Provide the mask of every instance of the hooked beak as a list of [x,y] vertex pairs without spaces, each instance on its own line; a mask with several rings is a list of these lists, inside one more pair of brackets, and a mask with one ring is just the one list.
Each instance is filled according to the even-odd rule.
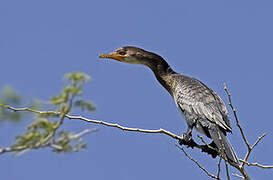
[[124,61],[125,57],[126,56],[118,54],[115,52],[114,52],[107,54],[103,54],[98,57],[101,58],[107,58],[116,60],[122,62]]

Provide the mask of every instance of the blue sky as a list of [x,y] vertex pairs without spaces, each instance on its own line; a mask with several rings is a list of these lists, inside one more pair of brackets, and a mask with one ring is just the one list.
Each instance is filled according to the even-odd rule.
[[[201,1],[127,1],[123,0],[109,1],[102,0],[82,1],[59,1],[7,1],[0,1],[0,49],[1,71],[0,87],[10,84],[26,97],[36,97],[45,101],[54,94],[58,93],[64,84],[62,80],[64,73],[74,71],[81,71],[90,75],[94,80],[85,87],[85,97],[96,103],[98,109],[96,113],[82,114],[87,117],[120,124],[125,126],[152,129],[163,128],[179,135],[186,130],[186,124],[176,108],[170,96],[159,84],[150,70],[139,65],[131,65],[99,59],[98,55],[126,45],[138,46],[161,55],[167,60],[174,70],[197,78],[213,89],[227,102],[223,87],[224,81],[228,85],[241,122],[251,143],[264,132],[268,134],[262,142],[253,152],[249,161],[273,165],[272,105],[272,80],[273,16],[272,1],[221,1],[217,0]],[[33,151],[16,158],[9,154],[0,156],[1,179],[15,180],[48,179],[95,179],[99,180],[110,179],[130,180],[139,179],[208,179],[206,175],[189,160],[183,154],[175,145],[176,141],[164,135],[124,132],[117,129],[76,121],[65,121],[66,128],[76,131],[91,127],[100,127],[99,132],[85,136],[89,148],[81,152],[61,155],[53,153],[48,149]],[[23,132],[30,119],[18,124],[0,123],[0,146],[6,146],[13,142],[16,135]],[[244,156],[246,150],[232,116],[233,133],[228,136],[240,158]],[[215,172],[217,160],[211,158],[197,150],[188,149],[186,150],[210,171]],[[273,171],[254,168],[246,168],[253,179],[268,179],[273,176]],[[231,168],[229,172],[238,172]]]

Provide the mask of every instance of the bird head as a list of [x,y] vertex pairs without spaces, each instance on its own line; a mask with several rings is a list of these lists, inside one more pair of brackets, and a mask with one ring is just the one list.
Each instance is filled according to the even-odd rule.
[[113,52],[107,54],[103,54],[98,57],[103,58],[108,58],[116,60],[122,62],[132,64],[142,64],[147,66],[151,68],[153,66],[154,66],[159,63],[164,59],[158,55],[154,54],[154,53],[143,50],[143,49],[131,46],[126,46],[118,49]]

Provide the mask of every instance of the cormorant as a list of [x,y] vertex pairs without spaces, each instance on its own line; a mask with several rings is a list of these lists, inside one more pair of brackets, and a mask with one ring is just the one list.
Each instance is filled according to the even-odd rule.
[[150,68],[154,73],[157,79],[160,83],[170,94],[173,98],[178,109],[186,121],[188,127],[187,132],[182,134],[182,141],[187,142],[193,142],[192,137],[192,129],[194,128],[199,132],[206,135],[208,137],[213,139],[211,145],[218,149],[224,149],[227,159],[232,163],[239,164],[236,154],[226,136],[227,132],[232,132],[230,121],[227,109],[223,101],[215,92],[200,81],[194,78],[184,75],[175,72],[162,57],[154,53],[132,46],[126,46],[108,54],[103,54],[98,57],[103,58],[110,58],[122,62],[132,64],[141,64]]

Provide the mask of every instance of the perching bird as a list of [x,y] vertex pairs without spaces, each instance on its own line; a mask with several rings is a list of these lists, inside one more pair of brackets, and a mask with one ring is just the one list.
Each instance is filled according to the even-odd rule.
[[221,99],[215,92],[200,81],[194,78],[184,75],[175,72],[162,57],[156,54],[136,47],[126,46],[108,54],[103,54],[98,57],[103,58],[110,58],[122,62],[132,64],[141,64],[150,68],[154,73],[157,79],[160,83],[170,94],[173,98],[178,109],[186,121],[188,127],[187,132],[182,134],[183,141],[188,142],[192,141],[192,129],[194,128],[199,132],[206,135],[208,137],[213,139],[217,149],[224,149],[227,159],[232,163],[239,164],[236,154],[226,136],[227,132],[232,132],[230,121],[227,109],[224,103]]

